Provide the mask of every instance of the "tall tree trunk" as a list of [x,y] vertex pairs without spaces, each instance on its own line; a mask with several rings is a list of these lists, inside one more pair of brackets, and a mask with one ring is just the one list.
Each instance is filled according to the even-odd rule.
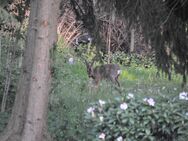
[[[46,117],[47,111],[48,97],[50,85],[50,70],[49,65],[50,56],[49,52],[55,38],[54,36],[51,36],[51,33],[56,33],[56,28],[50,28],[56,26],[55,23],[50,21],[52,16],[51,11],[54,7],[59,8],[56,6],[54,6],[59,4],[58,0],[41,0],[39,1],[35,0],[31,0],[31,10],[30,14],[29,27],[27,36],[26,47],[24,55],[23,63],[22,74],[19,81],[18,88],[13,109],[12,114],[7,127],[3,133],[0,137],[1,141],[37,141],[48,140],[43,136],[46,132],[45,127],[46,129]],[[57,10],[53,10],[53,12],[59,12]],[[53,20],[57,20],[57,17],[53,19]],[[55,17],[58,14],[54,13]]]

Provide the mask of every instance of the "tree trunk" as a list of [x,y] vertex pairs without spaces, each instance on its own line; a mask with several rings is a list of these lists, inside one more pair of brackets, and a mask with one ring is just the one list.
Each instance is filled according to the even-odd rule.
[[108,35],[107,40],[107,48],[108,58],[107,63],[109,64],[111,61],[111,45],[112,31],[112,26],[114,25],[115,19],[115,11],[113,10],[109,20],[108,33],[107,37]]
[[[0,137],[1,141],[41,141],[49,139],[44,137],[46,134],[46,120],[47,108],[50,84],[50,54],[49,54],[51,46],[53,45],[53,41],[55,41],[55,37],[50,34],[56,32],[56,28],[50,28],[54,27],[56,22],[51,22],[51,10],[59,4],[58,0],[50,1],[52,0],[42,0],[38,1],[36,0],[32,0],[30,6],[31,4],[31,10],[30,14],[29,27],[27,36],[26,47],[23,61],[22,74],[19,81],[18,88],[12,113],[10,120],[9,118],[8,126]],[[54,12],[58,12],[57,9],[52,11]],[[58,14],[54,13],[55,17]],[[53,20],[57,20],[57,16],[56,18]]]
[[1,34],[0,36],[0,72],[2,72],[2,65],[1,61],[3,60],[1,58],[2,54],[1,56],[2,52],[2,48],[3,46],[1,44]]
[[112,31],[111,27],[112,25],[111,24],[111,20],[110,20],[108,28],[108,32],[107,43],[107,50],[108,56],[107,63],[109,64],[111,60],[111,35]]
[[4,89],[3,96],[1,104],[1,112],[4,112],[6,108],[6,106],[8,95],[10,88],[11,83],[12,71],[13,68],[12,68],[15,63],[14,61],[16,48],[17,48],[17,40],[15,40],[11,38],[9,41],[9,45],[8,48],[9,48],[7,53],[6,64],[5,71],[6,75]]
[[130,52],[133,52],[134,50],[134,49],[135,36],[134,33],[135,31],[132,27],[131,32],[131,39],[130,48]]
[[11,58],[12,54],[10,52],[10,48],[7,54],[6,63],[5,71],[6,69],[6,75],[4,88],[2,101],[1,104],[1,112],[4,112],[5,111],[7,99],[10,86],[11,80],[12,67],[11,62],[12,64],[12,56]]

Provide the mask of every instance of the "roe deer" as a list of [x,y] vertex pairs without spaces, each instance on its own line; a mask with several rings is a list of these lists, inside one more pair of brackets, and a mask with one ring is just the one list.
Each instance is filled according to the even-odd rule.
[[120,86],[120,83],[118,82],[118,78],[121,72],[121,70],[119,66],[120,65],[114,64],[106,64],[93,68],[93,61],[92,63],[88,63],[86,60],[85,62],[87,69],[87,73],[89,78],[92,78],[95,85],[99,85],[97,84],[103,79],[109,80],[111,81],[119,86]]

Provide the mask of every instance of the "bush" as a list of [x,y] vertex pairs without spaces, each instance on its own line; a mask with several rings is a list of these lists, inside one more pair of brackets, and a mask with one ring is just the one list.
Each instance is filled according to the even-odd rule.
[[[154,56],[150,57],[151,56],[146,56],[138,54],[130,53],[132,54],[125,54],[127,53],[116,51],[118,52],[113,53],[111,57],[111,62],[114,63],[121,64],[122,66],[126,66],[131,67],[129,66],[142,67],[149,68],[154,65]],[[108,55],[105,55],[104,60],[106,63],[108,59]]]
[[104,140],[109,141],[113,140],[122,141],[124,140],[129,141],[138,141],[142,140],[147,141],[175,141],[179,140],[187,135],[188,123],[188,114],[181,105],[177,100],[170,100],[164,99],[159,103],[151,98],[147,98],[141,99],[136,97],[132,94],[128,94],[127,96],[118,98],[114,101],[109,101],[107,102],[99,100],[98,102],[91,104],[91,108],[90,106],[85,113],[85,121],[88,129],[93,129],[88,131],[89,136],[90,140]]

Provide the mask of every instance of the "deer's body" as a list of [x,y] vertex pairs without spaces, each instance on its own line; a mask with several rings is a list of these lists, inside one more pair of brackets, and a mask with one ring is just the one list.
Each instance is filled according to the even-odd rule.
[[119,65],[115,64],[107,64],[95,67],[94,69],[92,66],[92,64],[88,64],[88,63],[86,64],[87,68],[87,72],[89,77],[93,79],[95,85],[98,85],[101,80],[106,79],[104,80],[109,80],[118,85],[119,87],[120,85],[118,81],[118,78],[120,74],[121,71]]

